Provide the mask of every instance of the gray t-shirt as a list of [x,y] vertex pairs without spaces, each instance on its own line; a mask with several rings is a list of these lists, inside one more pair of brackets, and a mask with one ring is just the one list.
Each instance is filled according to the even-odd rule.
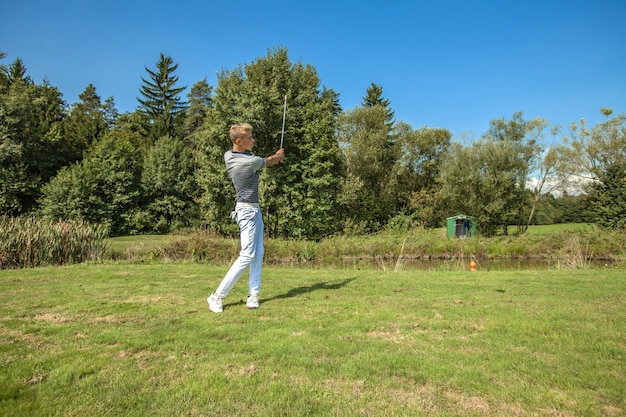
[[258,192],[258,183],[260,170],[265,166],[265,159],[247,152],[235,152],[229,149],[224,155],[224,159],[226,168],[234,186],[237,196],[237,202],[254,203],[259,203]]

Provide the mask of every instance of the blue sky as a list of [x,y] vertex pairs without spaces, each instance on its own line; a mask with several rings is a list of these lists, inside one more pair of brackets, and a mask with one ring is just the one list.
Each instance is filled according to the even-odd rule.
[[68,103],[77,102],[78,96],[91,82],[103,100],[113,95],[119,112],[135,110],[142,77],[147,77],[145,66],[153,70],[161,52],[172,57],[178,65],[179,84],[190,86],[206,77],[209,84],[216,85],[216,73],[264,57],[271,48],[286,47],[292,62],[301,61],[316,68],[322,85],[339,93],[341,105],[346,111],[360,104],[368,86],[373,82],[383,86],[383,96],[389,100],[397,118],[417,129],[426,126],[448,128],[457,140],[477,139],[488,129],[490,119],[511,118],[515,111],[523,111],[525,118],[543,117],[553,124],[566,126],[584,117],[591,125],[603,120],[600,108],[611,107],[617,115],[626,111],[626,0],[513,1],[341,1],[186,1],[67,1],[1,0],[0,27],[0,50],[8,53],[2,63],[6,65],[21,57],[31,77],[39,84],[44,78],[60,89]]

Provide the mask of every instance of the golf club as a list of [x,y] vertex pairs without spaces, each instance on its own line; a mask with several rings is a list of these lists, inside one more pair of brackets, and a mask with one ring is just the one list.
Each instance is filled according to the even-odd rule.
[[286,108],[287,102],[287,96],[285,93],[284,100],[284,108],[283,112],[282,129],[281,135],[280,148],[283,148],[284,133],[285,127]]

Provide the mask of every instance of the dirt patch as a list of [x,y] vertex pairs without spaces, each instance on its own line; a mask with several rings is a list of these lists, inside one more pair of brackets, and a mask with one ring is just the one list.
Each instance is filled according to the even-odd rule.
[[455,392],[446,392],[445,395],[447,398],[455,402],[462,408],[466,410],[475,411],[479,412],[481,415],[485,415],[489,413],[490,409],[489,403],[485,400],[479,397],[467,396],[461,393]]
[[605,406],[603,409],[606,416],[618,416],[622,415],[622,409],[617,407],[612,406],[608,405],[610,406]]
[[46,378],[45,376],[41,375],[35,375],[29,379],[26,383],[28,385],[34,385],[44,381]]
[[33,342],[37,340],[36,336],[32,334],[26,334],[19,331],[6,328],[0,328],[0,336],[6,336],[11,339],[23,341],[28,342]]
[[233,364],[229,364],[226,368],[226,376],[236,376],[234,375],[250,377],[255,375],[259,372],[259,368],[256,365],[252,364],[248,366],[244,367],[239,367]]
[[119,316],[113,315],[106,315],[108,316],[100,317],[96,317],[91,319],[90,322],[92,324],[99,324],[103,323],[108,324],[120,324],[125,322],[126,321]]
[[400,344],[405,338],[405,336],[401,334],[400,330],[398,329],[392,331],[371,331],[366,334],[371,337],[396,343]]

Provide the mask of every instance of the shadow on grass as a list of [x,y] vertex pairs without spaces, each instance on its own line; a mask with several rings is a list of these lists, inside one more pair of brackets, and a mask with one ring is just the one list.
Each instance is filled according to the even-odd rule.
[[314,284],[309,286],[305,286],[297,287],[292,289],[286,293],[262,300],[263,302],[267,302],[279,299],[292,298],[315,291],[322,290],[335,290],[339,289],[343,287],[357,278],[350,278],[339,282],[332,283],[326,282],[322,282]]
[[[281,294],[268,298],[259,300],[264,303],[279,299],[293,298],[305,294],[320,290],[338,290],[357,278],[349,278],[339,282],[322,282],[307,286],[303,286],[294,288],[283,294]],[[241,300],[224,306],[233,306],[243,304],[245,304],[245,300]]]

